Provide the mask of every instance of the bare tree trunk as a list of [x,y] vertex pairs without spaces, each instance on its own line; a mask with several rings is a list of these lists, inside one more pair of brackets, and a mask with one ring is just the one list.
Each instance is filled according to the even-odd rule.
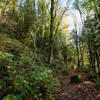
[[83,58],[84,53],[82,49],[80,47],[80,51],[81,59],[81,66],[84,67],[84,56]]
[[54,0],[51,0],[51,17],[50,30],[50,46],[49,44],[50,48],[49,59],[49,63],[51,66],[53,59],[53,31],[54,19],[54,14],[53,16],[54,8]]
[[[34,17],[34,22],[35,26],[34,27],[35,31],[33,35],[34,41],[34,52],[36,53],[37,46],[36,45],[36,40],[37,28],[38,24],[37,26],[37,20],[38,20],[35,14]],[[36,15],[36,9],[35,6],[36,8],[35,1],[36,0],[33,0],[34,12]]]
[[86,45],[82,44],[82,48],[80,48],[81,60],[81,66],[85,67],[84,66],[84,50],[85,52],[84,48],[85,50],[85,46]]
[[76,41],[76,43],[77,55],[78,59],[77,57],[78,63],[78,69],[80,66],[80,62],[79,51],[78,45],[78,41]]
[[43,41],[44,37],[44,16],[43,7],[42,10],[42,44],[41,46],[43,49],[44,45]]
[[50,62],[49,62],[51,66],[53,59],[53,44],[51,50]]

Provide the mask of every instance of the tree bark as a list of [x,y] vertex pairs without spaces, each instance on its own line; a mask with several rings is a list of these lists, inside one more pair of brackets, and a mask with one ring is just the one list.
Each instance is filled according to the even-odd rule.
[[49,55],[49,64],[52,65],[53,57],[53,31],[54,19],[54,14],[53,16],[54,8],[54,0],[51,0],[51,14],[50,27],[50,39],[49,48],[50,46],[49,50],[50,48]]
[[78,45],[78,41],[76,39],[76,44],[77,54],[78,60],[77,58],[78,62],[78,69],[80,66],[80,62],[79,51]]

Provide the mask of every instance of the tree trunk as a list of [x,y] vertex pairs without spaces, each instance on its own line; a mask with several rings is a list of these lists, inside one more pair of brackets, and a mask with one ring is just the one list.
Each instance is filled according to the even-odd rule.
[[94,73],[96,73],[95,58],[94,54],[95,55],[93,52],[93,48],[91,48],[92,44],[88,36],[88,45],[89,55],[90,59],[89,57],[90,61],[90,65],[93,69]]
[[77,57],[78,65],[78,69],[80,66],[80,62],[79,51],[78,45],[78,41],[76,39],[76,43],[77,55],[78,59]]
[[[44,41],[43,43],[44,37],[44,16],[43,7],[42,9],[42,43],[41,48],[45,47],[44,46]],[[43,6],[43,5],[42,4],[42,6]]]
[[96,49],[96,47],[94,48],[95,52],[96,62],[97,63],[98,73],[100,72],[100,68],[99,61],[99,57],[98,53]]
[[53,59],[53,31],[54,19],[54,14],[53,16],[54,8],[54,0],[51,0],[51,16],[50,29],[50,41],[49,46],[50,46],[49,59],[49,63],[51,66]]
[[84,48],[85,48],[82,43],[82,49],[80,46],[80,50],[81,60],[81,66],[84,67]]

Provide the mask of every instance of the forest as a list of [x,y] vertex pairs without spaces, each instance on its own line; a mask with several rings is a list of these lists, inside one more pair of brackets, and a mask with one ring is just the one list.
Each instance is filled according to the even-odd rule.
[[0,100],[100,100],[100,0],[0,0]]

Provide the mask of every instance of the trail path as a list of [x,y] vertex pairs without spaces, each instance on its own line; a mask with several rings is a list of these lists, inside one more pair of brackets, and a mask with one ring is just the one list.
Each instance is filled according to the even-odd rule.
[[78,84],[74,84],[70,82],[70,77],[75,74],[78,74],[82,76],[84,80],[86,80],[87,76],[86,73],[82,72],[79,72],[75,70],[73,71],[67,76],[65,76],[65,78],[63,80],[62,84],[59,88],[55,94],[55,100],[98,100],[97,97],[97,90],[95,84],[89,81],[84,81],[83,83]]

